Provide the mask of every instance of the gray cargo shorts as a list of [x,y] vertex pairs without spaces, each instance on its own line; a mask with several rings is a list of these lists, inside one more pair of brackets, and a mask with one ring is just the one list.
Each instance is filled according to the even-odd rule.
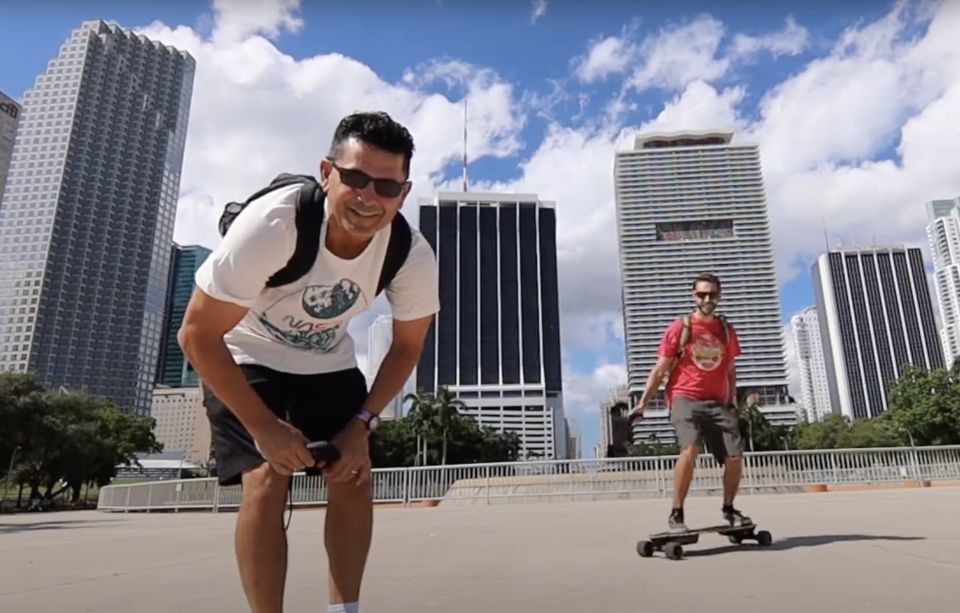
[[712,400],[696,400],[678,395],[673,399],[671,411],[671,420],[676,430],[679,444],[683,448],[689,445],[698,445],[702,442],[706,443],[707,448],[714,456],[721,465],[728,456],[739,457],[743,455],[743,443],[739,427],[739,416],[733,407],[722,405]]

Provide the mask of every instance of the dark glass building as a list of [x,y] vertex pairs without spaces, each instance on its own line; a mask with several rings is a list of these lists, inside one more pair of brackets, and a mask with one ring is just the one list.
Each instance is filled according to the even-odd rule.
[[566,423],[563,416],[556,241],[556,214],[553,203],[543,202],[533,195],[447,192],[420,204],[420,229],[438,257],[441,309],[431,329],[417,371],[417,388],[432,391],[443,385],[455,393],[481,423],[502,430],[514,430],[520,435],[525,453],[531,457],[566,457]]
[[172,387],[191,387],[199,384],[198,376],[185,359],[177,339],[177,334],[181,324],[194,287],[194,278],[197,270],[212,251],[199,245],[184,246],[174,245],[172,251],[172,262],[167,293],[167,300],[157,376],[157,384]]

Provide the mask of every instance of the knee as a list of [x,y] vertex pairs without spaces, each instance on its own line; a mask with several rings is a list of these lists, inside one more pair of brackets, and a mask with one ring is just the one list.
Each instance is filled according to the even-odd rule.
[[695,444],[690,444],[683,447],[681,451],[681,456],[688,459],[696,459],[699,454],[699,446]]
[[273,470],[266,462],[257,467],[244,473],[242,477],[242,504],[248,508],[269,509],[281,509],[287,497],[290,477],[282,475]]
[[372,491],[370,481],[358,486],[352,482],[338,483],[328,482],[328,498],[331,505],[342,506],[361,509],[372,506]]

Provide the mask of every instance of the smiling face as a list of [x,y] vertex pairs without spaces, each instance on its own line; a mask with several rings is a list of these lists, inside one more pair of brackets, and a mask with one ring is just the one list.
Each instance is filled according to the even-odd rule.
[[332,239],[349,243],[366,243],[381,229],[390,224],[402,206],[411,185],[407,180],[404,155],[383,150],[351,136],[339,146],[334,157],[321,162],[321,183],[327,196],[330,224],[329,232]]
[[720,297],[720,293],[718,285],[709,281],[698,281],[695,285],[693,293],[698,309],[703,316],[711,316],[715,310]]

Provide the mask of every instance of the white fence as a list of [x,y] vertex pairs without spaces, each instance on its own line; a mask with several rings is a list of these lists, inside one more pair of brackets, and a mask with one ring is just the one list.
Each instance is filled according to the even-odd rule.
[[[443,499],[454,503],[489,504],[515,501],[597,499],[636,497],[660,497],[672,494],[675,456],[589,459],[375,469],[371,478],[375,502],[409,504]],[[953,446],[764,452],[745,454],[741,493],[799,491],[808,486],[858,484],[960,480],[960,445]],[[146,482],[106,486],[100,490],[98,509],[113,511],[145,511],[195,509],[217,510],[236,508],[240,500],[240,486],[220,487],[214,478]],[[327,492],[323,478],[301,474],[294,476],[291,493],[294,506],[325,504]],[[711,457],[703,453],[700,457],[691,490],[692,494],[713,492],[722,489],[722,470]]]

